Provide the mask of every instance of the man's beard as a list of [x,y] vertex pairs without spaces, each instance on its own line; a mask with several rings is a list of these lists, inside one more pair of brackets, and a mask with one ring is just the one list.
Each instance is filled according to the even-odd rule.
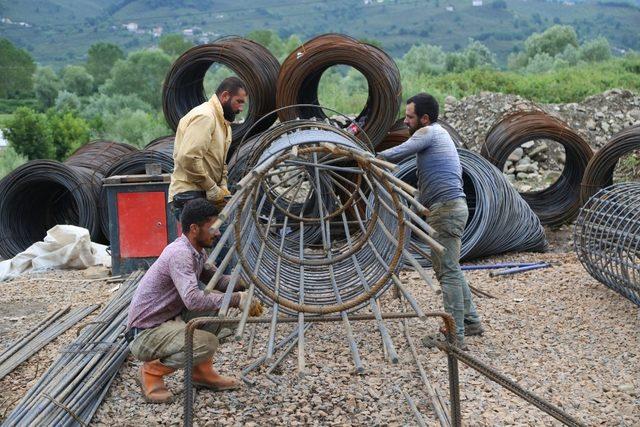
[[414,128],[410,127],[408,127],[410,135],[412,135],[418,130],[422,127],[421,123],[417,123],[419,124]]
[[230,101],[222,104],[224,119],[229,122],[233,122],[237,113],[237,112],[233,111],[232,106],[231,108],[231,103]]

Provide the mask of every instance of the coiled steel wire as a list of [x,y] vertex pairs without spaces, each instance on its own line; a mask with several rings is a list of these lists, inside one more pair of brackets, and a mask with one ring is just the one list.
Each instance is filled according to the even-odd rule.
[[[375,146],[384,139],[397,117],[402,97],[402,91],[399,71],[393,59],[380,49],[374,46],[360,42],[348,36],[336,34],[326,34],[311,39],[295,50],[286,58],[281,67],[277,86],[276,103],[279,108],[298,104],[311,104],[318,105],[318,88],[323,73],[329,68],[336,65],[345,65],[353,67],[364,75],[368,84],[368,101],[355,121],[365,118],[364,130]],[[291,109],[284,109],[278,112],[281,122],[298,118],[308,119],[313,117],[323,120],[328,118],[321,107],[303,106]]]
[[581,190],[581,200],[583,204],[600,189],[613,184],[613,178],[614,170],[619,160],[624,156],[640,149],[640,125],[636,125],[623,130],[615,135],[601,149],[597,151],[588,164],[582,181]]
[[580,204],[580,186],[586,167],[593,154],[592,150],[586,141],[562,121],[541,111],[518,111],[507,114],[493,125],[486,136],[486,140],[481,149],[481,154],[502,171],[510,154],[522,144],[528,141],[539,139],[545,139],[557,142],[564,147],[566,158],[564,169],[558,180],[544,190],[521,193],[524,199],[538,216],[543,224],[555,227],[571,221],[576,218]]
[[640,306],[640,183],[634,182],[613,185],[600,190],[588,200],[581,209],[574,228],[574,248],[580,261],[589,274],[608,287]]
[[[146,174],[146,164],[159,164],[161,168],[161,173],[172,173],[174,167],[173,154],[174,136],[166,136],[155,139],[145,146],[144,150],[134,152],[121,157],[117,162],[113,163],[103,176],[108,177],[118,175],[135,175]],[[110,240],[107,196],[107,192],[105,188],[101,187],[99,198],[99,211],[101,220],[100,222],[102,231],[107,240]]]
[[238,37],[232,37],[218,40],[212,43],[196,46],[186,51],[174,62],[165,79],[163,87],[163,110],[167,123],[175,131],[181,118],[193,108],[207,101],[203,83],[206,72],[212,64],[220,64],[229,68],[245,83],[249,100],[246,118],[243,122],[232,124],[233,136],[230,152],[234,151],[238,143],[252,127],[256,133],[269,128],[276,118],[274,114],[254,127],[254,123],[275,108],[276,83],[279,70],[279,63],[269,50],[254,41]]
[[29,162],[13,171],[0,181],[0,257],[11,258],[34,243],[43,239],[49,229],[58,224],[74,224],[88,229],[93,241],[105,241],[101,231],[97,201],[104,173],[119,157],[135,151],[134,147],[110,141],[94,141],[82,147],[75,152],[63,163],[47,160],[37,160]]
[[[467,149],[458,149],[463,172],[464,189],[469,210],[469,217],[461,241],[461,259],[470,259],[514,251],[544,251],[547,247],[544,229],[536,215],[510,184],[504,175],[494,166],[478,154]],[[394,175],[413,186],[417,185],[416,164],[415,156],[400,163]],[[413,235],[410,250],[423,266],[431,266],[429,246]]]

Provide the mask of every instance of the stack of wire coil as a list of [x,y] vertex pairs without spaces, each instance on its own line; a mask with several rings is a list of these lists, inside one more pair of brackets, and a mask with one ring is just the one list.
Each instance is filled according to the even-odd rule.
[[630,182],[613,185],[602,189],[592,196],[581,209],[574,228],[574,248],[580,261],[589,274],[613,290],[640,306],[640,182]]

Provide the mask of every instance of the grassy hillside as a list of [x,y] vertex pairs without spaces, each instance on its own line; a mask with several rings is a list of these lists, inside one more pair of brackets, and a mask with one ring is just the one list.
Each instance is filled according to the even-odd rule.
[[[473,7],[470,0],[387,0],[365,5],[363,0],[302,0],[294,3],[281,0],[224,0],[207,3],[195,0],[26,0],[15,1],[2,0],[0,4],[0,16],[11,19],[13,23],[0,23],[0,36],[7,37],[19,46],[27,49],[40,63],[58,66],[83,60],[89,46],[98,41],[113,42],[130,51],[153,45],[156,41],[150,33],[152,28],[162,26],[165,34],[194,27],[194,40],[212,40],[222,35],[242,35],[254,29],[273,29],[283,36],[298,34],[304,39],[324,32],[341,32],[360,38],[379,40],[384,49],[395,56],[400,56],[415,42],[424,42],[442,46],[447,50],[456,50],[467,45],[469,38],[480,40],[496,53],[503,65],[507,55],[532,33],[541,31],[555,23],[571,24],[582,40],[604,35],[615,49],[640,49],[640,34],[637,30],[640,17],[638,2],[611,2],[590,0],[569,6],[562,3],[539,0],[485,0],[483,7]],[[138,23],[140,33],[129,32],[122,26],[130,22]],[[15,24],[22,21],[30,27]]]

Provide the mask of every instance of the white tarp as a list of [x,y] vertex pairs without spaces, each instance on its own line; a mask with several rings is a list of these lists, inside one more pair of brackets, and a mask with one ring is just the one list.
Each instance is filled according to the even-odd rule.
[[44,241],[35,243],[12,259],[0,262],[0,282],[7,279],[14,278],[26,272],[34,270],[57,269],[82,269],[98,265],[111,266],[111,258],[106,251],[106,246],[91,242],[88,230],[83,228],[71,225],[57,225],[48,231]]

